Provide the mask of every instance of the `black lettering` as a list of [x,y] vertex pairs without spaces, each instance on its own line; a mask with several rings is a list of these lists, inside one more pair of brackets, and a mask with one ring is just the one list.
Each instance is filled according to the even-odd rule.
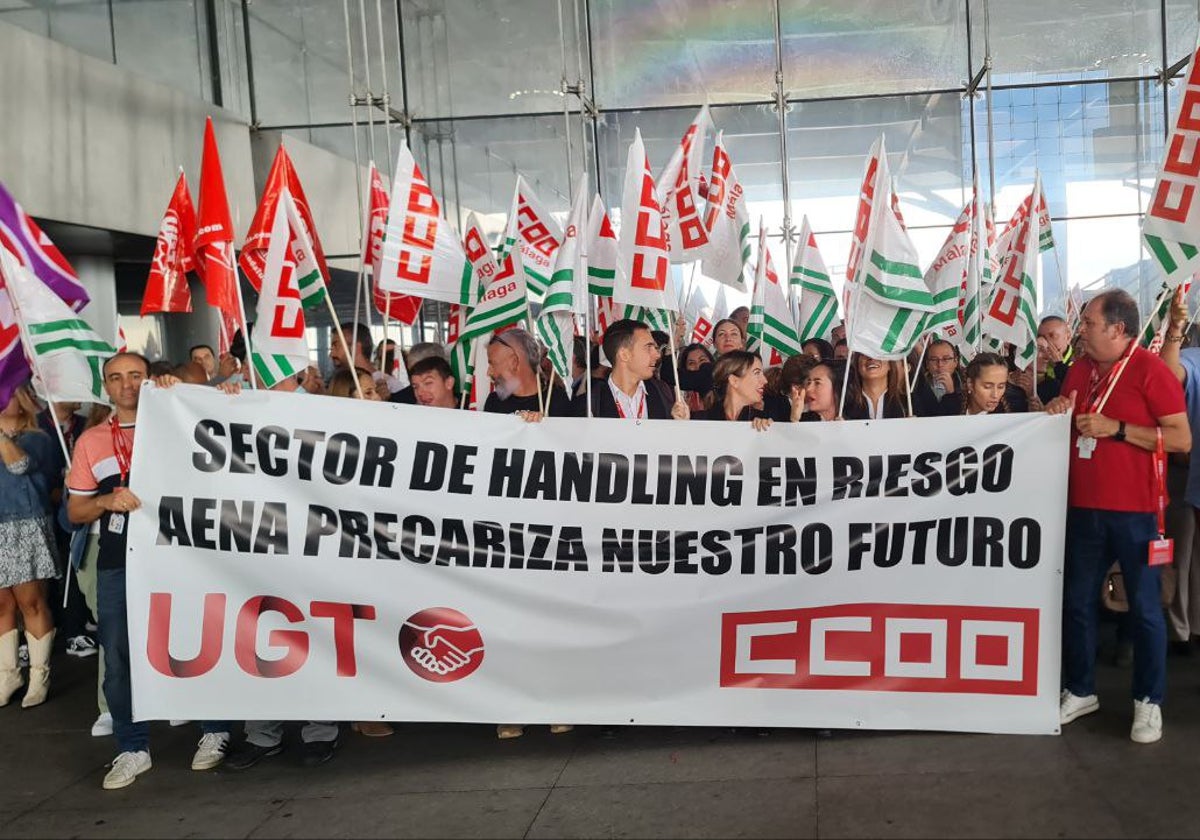
[[851,522],[848,527],[849,539],[848,570],[857,571],[861,569],[864,557],[871,548],[871,543],[868,537],[874,527],[869,523]]
[[629,465],[627,457],[617,454],[601,452],[598,456],[595,501],[599,503],[623,503],[626,498],[628,483]]
[[542,450],[533,450],[522,497],[527,500],[545,500],[552,501],[556,500],[557,480],[556,472],[555,453]]
[[817,488],[817,474],[816,459],[812,457],[801,459],[788,457],[784,460],[786,484],[784,506],[795,507],[798,497],[804,506],[816,504]]
[[547,556],[550,541],[554,531],[553,526],[537,524],[528,524],[525,530],[534,537],[528,553],[526,568],[533,570],[551,570],[551,563]]
[[556,548],[556,558],[554,566],[554,571],[587,571],[587,556],[583,541],[582,528],[575,526],[566,526],[561,529]]
[[304,547],[304,556],[316,556],[319,552],[319,545],[321,538],[332,535],[337,532],[338,517],[335,511],[331,509],[320,505],[310,504],[308,510],[306,535]]
[[340,510],[340,517],[341,534],[339,557],[350,557],[369,558],[372,554],[370,539],[371,530],[369,520],[365,513],[352,510]]
[[489,567],[496,568],[504,568],[506,556],[505,545],[505,530],[499,523],[487,521],[475,521],[473,525],[472,567],[481,568]]
[[194,452],[192,459],[194,468],[202,472],[215,472],[221,470],[226,462],[226,451],[222,443],[216,438],[224,436],[224,428],[218,421],[206,419],[198,422],[194,430],[194,441],[208,454],[207,458],[202,452]]
[[616,570],[627,572],[633,572],[634,531],[630,529],[621,529],[619,537],[615,528],[604,528],[602,534],[602,572],[611,572]]
[[1012,447],[1005,444],[993,444],[983,451],[983,469],[981,475],[981,485],[984,491],[995,493],[1004,492],[1011,485],[1014,454]]
[[563,457],[559,498],[564,501],[572,501],[589,502],[591,498],[591,485],[594,465],[592,453],[584,453],[564,452]]
[[696,543],[699,535],[694,531],[681,531],[675,533],[673,550],[674,564],[674,573],[679,574],[697,574],[699,569],[695,562],[689,558],[697,551]]
[[732,567],[732,555],[727,543],[731,538],[731,534],[727,531],[709,531],[702,534],[701,541],[702,548],[710,553],[701,558],[701,568],[706,574],[717,575],[728,573]]
[[394,440],[382,437],[368,436],[363,447],[363,464],[359,482],[361,486],[393,487],[395,478],[395,461],[398,456],[398,445]]
[[742,483],[739,477],[743,475],[743,463],[735,457],[722,455],[715,459],[713,463],[712,490],[712,503],[719,506],[737,506],[741,504],[742,498]]
[[937,551],[938,561],[944,565],[952,567],[962,565],[966,560],[969,548],[969,519],[965,517],[956,517],[952,519],[943,519],[938,521],[937,536]]
[[650,574],[659,574],[667,571],[670,567],[670,532],[644,529],[638,531],[638,565],[641,570]]
[[947,489],[951,495],[958,496],[974,493],[976,489],[978,474],[977,454],[972,447],[962,447],[949,453],[946,458],[946,481]]
[[674,505],[690,504],[699,506],[705,504],[707,479],[707,456],[697,456],[694,466],[690,457],[682,455],[676,457]]
[[457,566],[469,566],[471,561],[469,542],[465,525],[462,520],[449,518],[442,521],[442,528],[438,545],[435,565],[448,566],[452,563]]
[[1009,562],[1015,569],[1027,569],[1034,568],[1040,561],[1040,524],[1034,519],[1022,517],[1014,520],[1010,527],[1008,536]]
[[254,553],[259,554],[267,554],[269,549],[271,553],[285,555],[289,554],[288,547],[287,514],[285,504],[280,502],[265,502],[263,508],[255,538]]
[[300,442],[297,464],[298,475],[301,480],[310,481],[312,477],[312,465],[316,444],[325,440],[324,432],[313,430],[298,429],[294,431],[293,438]]
[[183,501],[181,497],[165,496],[160,499],[159,510],[159,532],[156,541],[156,545],[167,545],[176,544],[183,547],[191,547],[191,543],[188,533],[185,515],[183,511]]
[[911,455],[906,453],[888,454],[887,459],[887,474],[884,489],[884,496],[908,497],[908,487],[907,482],[902,484],[901,480],[907,478],[909,464],[911,460]]
[[833,563],[833,536],[832,529],[825,523],[810,523],[803,528],[800,535],[801,545],[801,566],[807,574],[821,574],[829,570]]
[[252,445],[249,439],[252,429],[251,424],[237,423],[230,423],[229,430],[231,453],[229,472],[237,474],[247,474],[255,472],[253,464],[247,462],[246,458],[252,451]]
[[324,460],[323,473],[325,480],[333,484],[342,485],[351,481],[357,472],[360,454],[360,447],[357,437],[347,433],[336,433],[328,438]]
[[521,498],[521,481],[525,454],[524,450],[517,449],[497,448],[493,454],[493,461],[490,474],[488,495],[497,498],[504,496],[511,498]]
[[375,512],[373,519],[373,526],[375,549],[376,556],[383,559],[396,560],[400,559],[396,546],[396,535],[393,528],[398,521],[398,515],[384,512]]
[[201,549],[215,550],[218,544],[211,533],[215,526],[216,499],[207,498],[195,498],[192,503],[191,518],[191,531],[194,547]]
[[776,493],[782,480],[775,474],[781,467],[782,459],[777,457],[761,457],[759,461],[759,468],[757,506],[781,506],[782,498]]
[[287,474],[287,466],[286,455],[289,445],[289,437],[287,431],[280,426],[270,425],[262,428],[257,432],[255,440],[255,448],[259,469],[263,474],[273,477],[281,477]]
[[795,575],[797,570],[797,557],[796,548],[798,536],[794,527],[789,524],[776,524],[766,526],[764,570],[766,574],[776,574]]
[[435,544],[431,542],[418,545],[418,539],[423,536],[433,536],[437,533],[433,522],[424,516],[416,515],[409,515],[402,521],[400,550],[402,556],[409,561],[417,563],[428,563],[434,559]]
[[850,456],[834,456],[832,460],[833,479],[832,492],[832,500],[837,501],[853,498],[860,498],[862,494],[862,483],[864,472],[862,461],[858,458]]
[[240,502],[242,509],[238,509],[238,502],[231,500],[222,500],[220,506],[220,514],[218,532],[219,549],[224,552],[236,551],[242,553],[250,553],[251,547],[255,504],[251,501]]
[[913,472],[921,478],[910,483],[910,490],[914,495],[924,498],[931,497],[941,492],[942,488],[942,477],[938,465],[942,459],[941,452],[923,452],[914,459]]

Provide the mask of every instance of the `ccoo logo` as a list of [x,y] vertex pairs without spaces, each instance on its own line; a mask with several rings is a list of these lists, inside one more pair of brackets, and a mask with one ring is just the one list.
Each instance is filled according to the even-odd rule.
[[462,613],[447,607],[436,607],[417,612],[404,622],[399,634],[399,646],[404,661],[416,675],[432,682],[453,682],[467,677],[481,665],[484,658],[484,642],[474,623]]

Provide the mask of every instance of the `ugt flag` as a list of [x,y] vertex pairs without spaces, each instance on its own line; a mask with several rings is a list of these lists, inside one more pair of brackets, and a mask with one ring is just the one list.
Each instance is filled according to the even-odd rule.
[[185,175],[181,172],[161,223],[140,312],[141,317],[153,313],[183,313],[192,311],[192,300],[186,273],[196,270],[194,243],[196,232],[196,217]]

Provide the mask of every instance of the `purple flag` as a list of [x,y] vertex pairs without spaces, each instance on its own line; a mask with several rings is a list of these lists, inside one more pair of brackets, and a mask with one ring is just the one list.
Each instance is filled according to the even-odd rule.
[[0,409],[7,405],[16,389],[29,380],[31,371],[23,352],[14,311],[2,278],[0,276]]
[[89,295],[71,266],[50,239],[21,207],[4,186],[0,183],[0,247],[5,247],[16,256],[18,261],[28,269],[60,298],[78,313],[89,301]]

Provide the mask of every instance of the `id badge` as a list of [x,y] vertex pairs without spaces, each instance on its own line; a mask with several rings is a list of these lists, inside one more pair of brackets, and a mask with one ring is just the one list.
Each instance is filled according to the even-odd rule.
[[125,514],[112,514],[109,519],[108,526],[108,532],[118,535],[123,533],[125,525]]
[[1077,439],[1078,458],[1083,459],[1091,459],[1097,445],[1097,439],[1090,437],[1082,436]]
[[1169,538],[1161,538],[1150,541],[1149,546],[1148,561],[1148,565],[1152,567],[1166,565],[1173,562],[1174,540]]

